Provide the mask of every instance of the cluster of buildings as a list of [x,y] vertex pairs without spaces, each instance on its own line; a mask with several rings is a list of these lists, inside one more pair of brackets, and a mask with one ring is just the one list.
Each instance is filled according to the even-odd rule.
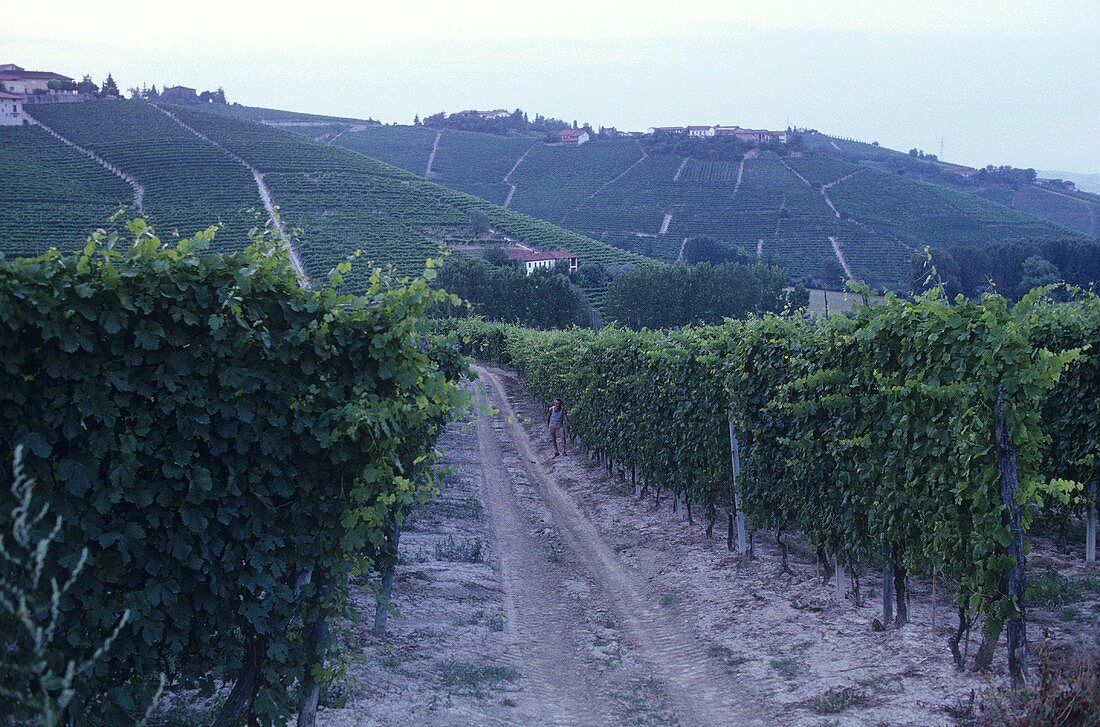
[[485,120],[489,120],[505,118],[511,115],[507,110],[501,109],[489,110],[485,111],[469,109],[457,113],[458,116],[475,116]]
[[73,78],[49,71],[29,71],[17,65],[9,63],[0,65],[0,126],[15,126],[29,123],[23,112],[24,104],[47,100],[52,101],[77,100],[78,95]]
[[670,134],[685,135],[690,137],[707,138],[719,136],[733,136],[743,142],[753,144],[760,144],[770,142],[786,143],[788,136],[787,131],[778,131],[742,128],[738,126],[716,125],[711,126],[697,125],[665,127],[649,127],[648,134]]

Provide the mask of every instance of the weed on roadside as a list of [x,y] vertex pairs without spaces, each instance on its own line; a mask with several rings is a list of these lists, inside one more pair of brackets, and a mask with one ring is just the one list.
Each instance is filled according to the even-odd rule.
[[437,560],[456,562],[479,563],[483,560],[482,542],[478,538],[457,540],[452,536],[448,535],[446,539],[440,542],[436,543],[434,551]]
[[832,688],[810,700],[809,704],[814,711],[819,714],[837,714],[851,708],[859,708],[868,706],[870,700],[867,694],[857,687],[844,687],[842,688]]
[[517,669],[502,665],[483,665],[450,661],[442,664],[439,671],[440,681],[449,693],[486,697],[488,689],[498,690],[503,688],[504,684],[516,681],[521,677]]
[[720,645],[713,645],[708,648],[708,656],[719,658],[726,667],[732,670],[739,666],[751,661],[752,658],[737,654],[727,647]]
[[770,666],[782,677],[789,680],[798,677],[802,671],[801,663],[797,659],[790,657],[784,657],[770,660]]

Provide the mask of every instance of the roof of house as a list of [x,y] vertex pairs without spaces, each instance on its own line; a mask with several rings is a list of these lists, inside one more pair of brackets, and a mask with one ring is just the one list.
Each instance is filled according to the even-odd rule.
[[171,87],[164,88],[162,92],[166,92],[174,90],[196,92],[196,89],[190,87],[180,86],[171,86]]
[[656,131],[683,131],[685,127],[675,126],[668,126],[664,127],[651,127]]
[[14,94],[3,91],[0,91],[0,99],[9,100],[23,100],[25,96],[18,94]]
[[530,262],[576,258],[577,254],[566,250],[548,251],[537,251],[520,248],[507,248],[505,251],[509,260],[520,260],[524,262]]
[[559,136],[562,138],[571,137],[576,137],[578,138],[582,135],[587,133],[587,131],[583,129],[565,129],[561,131]]
[[692,126],[685,127],[689,130],[709,130],[715,127],[710,126],[700,125],[692,125]]
[[40,79],[72,81],[73,79],[58,73],[43,71],[27,71],[21,70],[4,70],[0,71],[0,80]]

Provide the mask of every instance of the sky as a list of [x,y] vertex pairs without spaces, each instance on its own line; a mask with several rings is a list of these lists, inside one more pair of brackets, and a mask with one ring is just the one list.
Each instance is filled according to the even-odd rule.
[[0,32],[0,62],[101,80],[110,71],[121,88],[151,83],[225,89],[228,99],[242,104],[406,123],[439,110],[508,108],[633,131],[656,125],[723,124],[770,128],[803,127],[905,150],[915,147],[970,166],[999,164],[1090,173],[1100,170],[1100,0],[851,0],[616,2],[467,0],[392,2],[262,4],[204,0],[176,4],[126,0],[54,0],[46,22],[34,5],[6,0]]

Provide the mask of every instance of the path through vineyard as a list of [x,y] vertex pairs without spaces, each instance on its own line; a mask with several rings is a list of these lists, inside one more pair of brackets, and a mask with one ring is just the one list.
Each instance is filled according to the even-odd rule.
[[579,453],[554,459],[545,435],[545,411],[531,399],[518,375],[483,367],[472,386],[481,405],[439,442],[450,473],[439,498],[414,512],[403,535],[393,601],[400,612],[382,639],[366,632],[373,615],[373,594],[363,586],[353,590],[353,604],[363,617],[355,629],[366,659],[354,673],[353,696],[345,708],[323,710],[320,722],[325,725],[614,724],[667,725],[826,724],[817,701],[845,689],[865,700],[863,707],[839,715],[852,724],[946,725],[952,721],[942,707],[957,702],[978,685],[976,678],[955,673],[943,642],[952,627],[944,609],[935,636],[930,631],[927,584],[912,582],[911,628],[878,634],[869,627],[878,610],[873,595],[857,607],[822,581],[804,545],[791,550],[791,574],[778,576],[779,550],[765,533],[758,534],[754,561],[726,551],[723,532],[707,538],[704,522],[687,523],[671,511],[668,498],[638,500],[626,484]]

